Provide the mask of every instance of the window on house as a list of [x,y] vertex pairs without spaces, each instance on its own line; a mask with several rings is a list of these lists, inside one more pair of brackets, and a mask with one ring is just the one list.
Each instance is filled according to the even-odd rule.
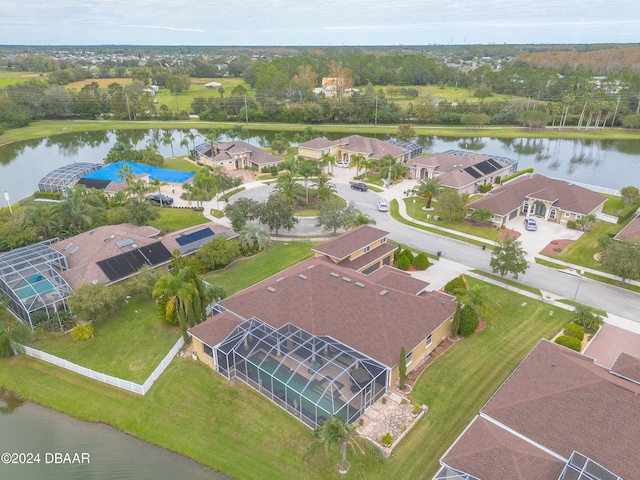
[[576,215],[576,220],[580,220],[582,217],[582,215]]
[[203,350],[205,354],[213,358],[213,351],[212,347],[208,346],[207,344],[203,343]]
[[564,216],[566,217],[570,217],[570,212],[564,212]]
[[386,237],[380,240],[380,244],[386,243]]
[[432,335],[430,334],[427,338],[426,342],[426,346],[429,347],[432,343]]
[[409,352],[406,356],[406,365],[407,365],[411,364],[412,360],[412,352]]
[[370,246],[366,246],[365,248],[364,246],[364,253],[366,253],[370,250]]

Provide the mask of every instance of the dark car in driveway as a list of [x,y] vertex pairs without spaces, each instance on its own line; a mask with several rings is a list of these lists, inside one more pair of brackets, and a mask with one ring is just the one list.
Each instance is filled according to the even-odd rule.
[[356,190],[364,192],[368,190],[368,188],[366,184],[361,182],[359,182],[351,184],[351,188]]
[[146,199],[152,203],[159,205],[172,205],[174,201],[173,198],[163,194],[151,194],[146,196]]

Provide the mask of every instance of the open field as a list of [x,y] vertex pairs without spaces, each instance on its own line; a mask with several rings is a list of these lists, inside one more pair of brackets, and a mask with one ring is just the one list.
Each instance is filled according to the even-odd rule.
[[92,83],[97,83],[101,88],[105,89],[113,83],[117,83],[123,86],[131,83],[133,78],[89,78],[91,79],[82,80],[70,83],[64,86],[69,89],[79,91],[83,87]]
[[[387,99],[402,105],[403,104],[423,102],[438,103],[445,101],[449,103],[460,103],[464,102],[472,104],[488,103],[498,101],[502,102],[521,97],[515,97],[511,95],[493,94],[493,96],[483,99],[474,96],[476,90],[452,86],[424,85],[415,85],[403,87],[402,86],[374,86],[375,90],[384,94]],[[401,94],[402,88],[413,89],[418,91],[418,97],[408,99]]]
[[42,78],[40,74],[30,72],[0,71],[0,88],[2,88],[29,80]]
[[224,98],[229,97],[233,88],[240,84],[246,88],[249,98],[253,95],[251,88],[242,78],[191,78],[191,84],[189,89],[176,95],[166,88],[161,88],[155,98],[158,100],[158,106],[166,104],[170,111],[176,111],[176,101],[177,103],[178,111],[182,110],[191,111],[191,104],[196,97],[215,98],[220,98],[219,92],[215,89],[206,89],[205,84],[213,81],[222,84],[224,91]]

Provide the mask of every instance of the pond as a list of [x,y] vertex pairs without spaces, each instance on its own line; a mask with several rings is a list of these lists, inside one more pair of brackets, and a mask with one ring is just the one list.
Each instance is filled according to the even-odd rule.
[[[65,415],[21,400],[0,387],[0,455],[4,454],[0,468],[0,478],[9,478],[13,480],[45,478],[49,480],[84,479],[161,479],[224,480],[228,478],[185,457],[143,442],[105,425],[78,421]],[[15,463],[7,463],[6,453],[21,453],[26,454],[21,458],[16,456]]]
[[[640,186],[640,140],[529,139],[459,138],[428,136],[418,136],[416,141],[424,147],[426,152],[434,153],[452,149],[460,149],[507,157],[518,160],[518,169],[533,167],[536,173],[572,181],[616,189],[629,185]],[[20,142],[0,147],[0,191],[8,191],[13,202],[31,195],[36,190],[39,179],[53,169],[75,162],[94,162],[101,163],[117,140],[143,149],[146,145],[154,145],[164,157],[186,154],[186,148],[179,144],[189,130],[171,130],[173,148],[162,143],[162,129],[71,133],[42,139]],[[267,147],[277,132],[256,130],[250,130],[244,140],[256,146]],[[329,139],[348,137],[349,133],[332,132],[323,134]],[[196,144],[204,141],[205,130],[191,130],[197,135]],[[393,139],[393,135],[380,134],[376,135],[367,134],[384,140]],[[289,139],[293,139],[294,133],[287,133]],[[230,140],[223,135],[222,140]]]

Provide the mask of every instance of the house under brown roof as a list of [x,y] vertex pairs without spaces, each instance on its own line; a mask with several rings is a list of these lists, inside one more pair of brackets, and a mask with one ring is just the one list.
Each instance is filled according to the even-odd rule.
[[[591,358],[543,339],[482,409],[479,416],[493,424],[490,429],[511,432],[524,442],[540,450],[540,457],[544,459],[546,453],[567,462],[575,450],[623,479],[640,479],[640,385],[612,374],[606,369],[595,364]],[[480,478],[495,480],[519,478],[526,480],[555,480],[559,478],[552,467],[547,473],[521,470],[518,476],[498,473],[505,470],[496,470],[488,476],[481,477],[483,465],[490,465],[496,461],[495,449],[510,449],[511,461],[518,456],[519,443],[501,441],[495,434],[485,435],[482,440],[484,448],[479,448],[475,442],[469,442],[466,436],[469,430],[473,440],[474,429],[469,427],[440,460],[443,464]]]
[[614,374],[631,381],[640,384],[640,358],[628,354],[621,351],[610,371]]
[[400,158],[405,152],[401,147],[375,138],[356,135],[352,135],[338,140],[342,151],[357,154],[363,155],[367,158],[380,159],[385,156],[389,155],[394,158]]
[[599,193],[563,180],[555,179],[536,174],[534,175],[523,175],[493,191],[483,198],[472,203],[468,206],[473,209],[483,208],[488,209],[499,215],[506,215],[520,207],[526,199],[540,200],[552,202],[553,207],[563,211],[586,215],[591,213],[607,199]]
[[640,241],[640,216],[638,216],[629,223],[619,232],[615,235],[614,239],[618,240],[629,241],[633,241],[637,242]]
[[[398,362],[398,354],[403,346],[409,352],[456,312],[455,298],[442,294],[424,293],[420,295],[405,292],[409,282],[398,282],[397,289],[391,277],[383,284],[378,284],[365,275],[334,264],[327,257],[315,257],[305,261],[226,299],[219,302],[222,307],[246,319],[254,316],[276,328],[290,323],[315,335],[327,335],[393,368]],[[208,337],[200,330],[199,339],[213,347],[219,342],[219,335]],[[200,327],[202,330],[215,332],[219,314],[204,322],[213,326]],[[410,290],[417,290],[417,284],[411,283]],[[220,325],[218,331],[227,329]]]
[[342,261],[364,247],[387,237],[389,233],[379,229],[366,225],[361,225],[333,239],[326,241],[312,249],[313,251],[330,257],[336,261]]

